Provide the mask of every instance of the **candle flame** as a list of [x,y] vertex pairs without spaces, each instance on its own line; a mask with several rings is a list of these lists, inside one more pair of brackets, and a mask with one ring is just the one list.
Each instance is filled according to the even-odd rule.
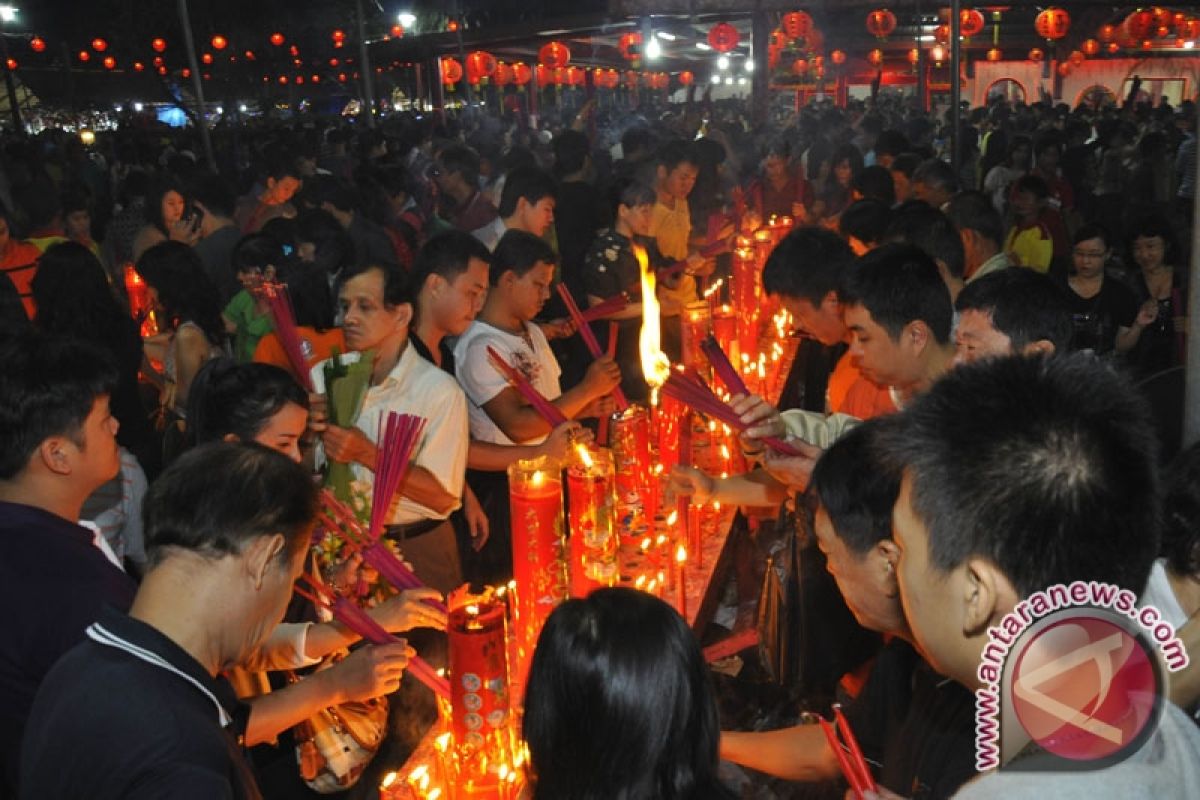
[[594,467],[594,462],[590,455],[589,451],[586,445],[580,443],[577,447],[577,452],[581,461],[586,469],[590,470]]
[[667,518],[667,522],[668,526],[673,526],[677,523],[678,519],[678,510],[672,510]]
[[656,277],[649,264],[648,256],[645,249],[635,244],[632,248],[640,269],[641,277],[643,318],[639,339],[639,350],[643,373],[648,385],[656,389],[664,384],[669,373],[670,363],[661,349],[661,313],[656,294]]
[[398,773],[393,771],[384,776],[379,787],[382,789],[388,789],[398,778]]
[[665,534],[661,534],[657,537],[656,544],[660,546],[664,544],[667,540],[667,536]]
[[647,537],[642,540],[641,545],[641,549],[644,551],[650,549],[653,540],[649,537]]
[[502,764],[499,768],[498,772],[498,776],[500,780],[506,780],[509,773],[509,766],[506,764]]
[[676,550],[675,558],[676,562],[681,564],[687,561],[687,552],[686,547],[681,543]]
[[428,795],[428,800],[437,800],[441,797],[442,793],[442,789],[440,787],[432,790]]
[[539,470],[534,472],[531,478],[531,485],[536,488],[542,486],[545,480],[545,477],[542,471]]
[[645,591],[649,593],[653,593],[657,585],[657,580],[652,578],[646,586]]
[[718,292],[724,283],[724,278],[717,280],[704,291],[704,299],[708,299]]
[[646,581],[645,575],[639,575],[635,581],[635,588],[641,589],[644,585]]
[[465,608],[467,614],[474,616],[477,616],[479,613],[479,607],[476,605],[467,605]]
[[446,751],[449,746],[451,738],[451,732],[445,732],[437,737],[435,741],[435,747],[441,751]]

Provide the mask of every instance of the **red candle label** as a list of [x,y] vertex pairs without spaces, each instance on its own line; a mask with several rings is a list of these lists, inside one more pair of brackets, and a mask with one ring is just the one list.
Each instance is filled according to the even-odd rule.
[[456,609],[450,612],[448,625],[449,661],[451,680],[452,728],[456,743],[478,749],[484,747],[487,737],[507,724],[510,705],[503,606],[494,602],[485,602]]

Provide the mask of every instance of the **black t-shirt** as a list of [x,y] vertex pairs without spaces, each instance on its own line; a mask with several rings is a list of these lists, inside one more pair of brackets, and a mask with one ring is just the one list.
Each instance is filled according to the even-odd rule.
[[93,543],[93,532],[42,509],[20,504],[0,502],[0,547],[5,555],[0,560],[0,606],[6,610],[5,633],[0,643],[0,747],[3,770],[0,797],[14,795],[21,738],[36,692],[53,665],[83,638],[85,629],[98,618],[103,606],[108,605],[124,610],[131,606],[137,589],[133,580],[110,562]]
[[1080,297],[1067,282],[1065,295],[1072,314],[1073,332],[1070,348],[1074,350],[1091,350],[1100,356],[1114,351],[1116,336],[1119,328],[1132,327],[1138,312],[1138,305],[1132,291],[1115,279],[1107,277],[1102,282],[1100,292],[1090,298]]
[[561,257],[562,279],[577,297],[582,287],[582,273],[585,258],[601,224],[601,215],[598,209],[598,196],[596,188],[588,183],[572,181],[559,184],[554,213],[557,241]]
[[844,712],[879,783],[890,790],[913,800],[930,800],[949,797],[975,775],[975,701],[972,693],[959,684],[936,674],[909,644],[894,638],[880,652],[860,695]]
[[225,680],[211,676],[193,657],[153,627],[105,607],[98,622],[87,629],[87,638],[65,655],[46,677],[32,709],[21,753],[21,797],[27,800],[99,800],[169,798],[188,800],[256,800],[261,797],[242,751],[241,743],[249,713]]

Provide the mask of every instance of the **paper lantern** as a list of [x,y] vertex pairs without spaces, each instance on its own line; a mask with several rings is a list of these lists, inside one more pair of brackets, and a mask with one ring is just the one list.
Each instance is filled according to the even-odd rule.
[[[278,32],[274,32],[269,38],[270,43],[275,46],[282,46],[285,42],[285,38],[283,34]],[[286,80],[282,81],[286,83]]]
[[227,38],[219,34],[212,37],[211,42],[213,49],[218,50],[222,50],[226,48],[228,44]]
[[1071,71],[1071,66],[1070,62],[1060,62],[1057,66],[1057,72],[1060,77],[1067,77]]
[[191,77],[191,70],[188,68],[184,68],[181,72],[181,76],[186,79]]
[[1143,50],[1149,50],[1153,48],[1153,42],[1148,39],[1142,41],[1140,45]]
[[931,57],[936,65],[940,66],[946,57],[946,50],[941,44],[935,44],[935,46],[931,48],[930,53]]
[[997,48],[992,48],[987,51],[986,56],[987,61],[995,63],[1002,60],[1002,51]]
[[796,11],[784,14],[781,20],[781,28],[789,40],[806,39],[812,30],[813,24],[812,16],[803,11]]
[[78,59],[82,62],[89,62],[91,55],[85,50],[81,50],[77,55]]
[[1153,13],[1148,10],[1140,10],[1130,14],[1126,19],[1123,26],[1125,32],[1131,39],[1140,41],[1148,37],[1155,26],[1154,17]]
[[1108,43],[1115,41],[1117,34],[1117,27],[1111,24],[1106,24],[1101,26],[1098,32],[1098,37],[1101,42]]
[[1120,52],[1121,46],[1116,42],[1111,42],[1105,46],[1109,54],[1116,54]]
[[960,13],[960,31],[962,36],[969,38],[978,34],[982,31],[985,25],[985,20],[983,14],[979,11],[975,9],[962,9]]
[[1041,12],[1035,20],[1035,29],[1038,35],[1048,40],[1060,40],[1066,36],[1070,28],[1070,14],[1062,8],[1051,7]]
[[345,73],[339,73],[338,76],[338,81],[343,83],[347,82],[347,77]]
[[1029,60],[1035,63],[1041,63],[1044,59],[1045,55],[1043,50],[1039,48],[1032,48],[1028,54],[1028,60]]
[[513,83],[514,73],[513,69],[510,65],[502,63],[498,63],[494,78],[496,85],[502,87]]
[[830,59],[833,64],[839,66],[843,65],[846,60],[846,54],[840,50],[833,50],[830,55]]
[[463,78],[463,67],[456,59],[449,57],[444,57],[441,62],[442,68],[442,78],[444,84],[451,85],[457,83]]
[[94,50],[98,52],[102,52],[106,50],[108,46],[107,42],[102,38],[96,38],[92,41],[91,45]]
[[539,62],[547,67],[552,69],[556,68],[565,67],[569,64],[571,56],[570,51],[566,45],[559,41],[552,41],[540,47],[539,54]]
[[159,67],[164,66],[164,61],[161,56],[157,56],[153,58],[153,62],[154,66]]
[[144,71],[145,65],[141,62],[134,62],[133,65],[134,70],[138,72]]
[[244,56],[247,61],[255,61],[256,57],[254,51],[249,50],[244,51]]
[[19,65],[18,61],[12,57],[6,59],[5,65],[9,71],[14,71],[18,69]]
[[684,71],[680,72],[678,77],[681,85],[685,87],[690,86],[694,83],[694,74],[690,71]]
[[881,39],[886,37],[894,31],[897,25],[897,21],[894,13],[886,9],[880,9],[869,12],[866,21],[866,27],[869,33]]
[[344,31],[340,29],[335,29],[331,34],[331,38],[333,42],[338,43],[342,43],[346,40],[346,35]]
[[1069,60],[1072,65],[1076,67],[1080,66],[1086,59],[1084,53],[1078,50],[1073,50],[1069,56]]
[[1162,7],[1154,7],[1151,11],[1154,23],[1157,27],[1171,29],[1175,23],[1175,12]]
[[513,84],[519,86],[524,86],[529,83],[532,78],[532,70],[528,65],[522,62],[519,62],[513,65]]
[[396,38],[402,38],[404,34],[404,27],[398,24],[394,24],[390,29],[390,33],[391,37]]
[[203,63],[210,66],[213,62],[213,56],[209,53],[203,53],[201,57],[202,64]]
[[809,63],[804,58],[797,58],[792,62],[791,70],[794,75],[802,77],[809,71]]
[[951,32],[949,24],[943,24],[938,26],[935,28],[934,35],[935,41],[942,44],[946,44],[950,42]]
[[740,40],[740,35],[734,26],[726,22],[721,22],[711,28],[708,34],[708,43],[716,52],[723,53],[731,51],[737,46]]
[[1100,51],[1100,43],[1094,39],[1087,39],[1081,44],[1081,49],[1084,54],[1089,57],[1095,57]]
[[907,59],[914,67],[920,62],[920,52],[918,48],[911,48],[907,54]]
[[639,74],[633,70],[627,70],[624,75],[624,80],[628,89],[633,89],[637,87],[639,80]]
[[618,49],[625,60],[630,61],[636,61],[640,59],[642,51],[643,38],[641,32],[630,32],[622,35],[618,40]]
[[571,86],[580,87],[586,85],[586,72],[583,68],[572,66],[567,68],[567,83]]
[[784,48],[789,42],[789,40],[784,32],[780,29],[776,29],[771,32],[769,40],[769,47],[778,48]]
[[158,73],[163,76],[167,75],[168,69],[164,66],[160,65],[157,69]]
[[30,40],[30,47],[34,52],[39,53],[44,52],[46,48],[46,42],[41,38],[36,36]]
[[289,81],[287,75],[280,75],[278,79],[279,84],[284,85],[288,84]]
[[497,71],[497,61],[491,54],[485,51],[474,51],[466,56],[466,72],[469,78],[474,78],[476,83],[480,81],[490,79]]
[[1188,17],[1179,29],[1180,35],[1189,40],[1195,40],[1200,38],[1200,20]]
[[156,38],[151,41],[151,46],[154,51],[160,53],[164,52],[167,47],[166,41],[162,38]]
[[876,48],[868,52],[867,57],[867,61],[873,66],[877,67],[881,66],[884,60],[884,55],[881,49]]
[[450,20],[447,24],[447,31],[452,32],[458,31],[459,27],[457,20]]

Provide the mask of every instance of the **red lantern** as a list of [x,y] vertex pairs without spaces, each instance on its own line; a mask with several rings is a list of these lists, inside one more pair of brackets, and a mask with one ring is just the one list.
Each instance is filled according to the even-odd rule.
[[521,62],[513,65],[513,83],[518,86],[523,86],[529,83],[532,78],[532,71],[529,66]]
[[1109,54],[1118,54],[1121,48],[1120,45],[1116,42],[1110,42],[1106,47]]
[[680,72],[678,77],[681,85],[685,87],[690,86],[694,83],[694,74],[690,71],[684,71]]
[[441,62],[442,66],[442,79],[445,84],[450,85],[457,83],[463,78],[463,67],[457,60],[449,57],[444,57]]
[[1041,63],[1044,59],[1045,55],[1043,50],[1039,48],[1032,48],[1029,52],[1027,59],[1035,63]]
[[18,69],[19,65],[18,61],[16,59],[9,57],[11,58],[6,59],[5,65],[9,71],[14,71]]
[[447,24],[447,32],[454,32],[458,31],[459,27],[457,20],[450,20]]
[[769,47],[776,48],[784,48],[789,42],[789,41],[785,33],[780,29],[775,29],[770,36]]
[[918,48],[913,48],[908,51],[907,59],[914,67],[920,62],[920,52]]
[[986,56],[987,61],[995,63],[1002,60],[1002,51],[997,48],[992,48],[987,51]]
[[244,55],[245,59],[249,61],[255,61],[256,57],[253,51],[249,50],[245,50]]
[[332,41],[336,43],[342,43],[346,40],[346,35],[344,31],[340,29],[335,29],[331,34]]
[[181,72],[181,76],[186,79],[186,78],[190,78],[191,74],[191,70],[188,68],[184,68]]
[[941,44],[935,44],[935,46],[931,48],[930,55],[936,66],[940,66],[946,57],[946,50]]
[[92,41],[91,45],[94,50],[98,52],[102,52],[106,50],[108,46],[107,42],[101,38],[97,38]]
[[33,51],[37,53],[45,52],[46,44],[42,38],[35,36],[30,42],[30,46]]
[[339,73],[338,76],[338,81],[343,83],[347,82],[347,77],[345,73]]
[[167,75],[168,69],[164,66],[160,65],[157,69],[158,73],[163,76]]
[[212,37],[211,42],[212,47],[216,50],[224,50],[228,44],[227,39],[221,35],[216,35]]
[[830,55],[830,59],[834,65],[840,66],[846,62],[846,54],[840,50],[833,50]]
[[1108,43],[1115,41],[1117,34],[1117,27],[1111,24],[1106,24],[1101,26],[1098,32],[1098,37],[1101,42]]
[[402,38],[404,34],[404,27],[398,24],[396,24],[391,27],[390,34],[393,38]]
[[884,55],[881,49],[876,48],[868,52],[867,57],[867,62],[873,66],[878,67],[882,65],[884,59]]
[[1066,77],[1070,74],[1071,70],[1071,66],[1070,62],[1060,62],[1057,66],[1057,72],[1060,77]]
[[624,78],[627,88],[634,89],[637,87],[639,80],[639,76],[637,72],[633,70],[627,70],[625,73]]
[[160,67],[164,65],[164,61],[161,56],[157,56],[153,58],[153,63],[156,67]]
[[477,81],[491,78],[495,74],[497,67],[496,59],[489,53],[485,51],[475,51],[467,55],[466,64],[466,70],[469,78],[473,77]]
[[712,49],[720,53],[725,53],[734,49],[740,41],[740,35],[734,26],[726,22],[721,22],[711,28],[708,34],[708,42]]
[[503,63],[498,63],[494,79],[497,86],[503,87],[513,82],[513,70],[511,66]]
[[1086,39],[1081,46],[1082,52],[1089,57],[1095,57],[1100,51],[1100,43],[1094,39]]
[[154,38],[151,43],[152,49],[156,52],[161,53],[165,51],[167,44],[165,40],[161,38]]
[[983,14],[979,11],[975,9],[962,9],[960,13],[960,31],[962,36],[969,38],[978,34],[982,31],[985,25],[985,20]]
[[[279,32],[274,32],[269,38],[270,43],[275,46],[282,46],[285,42],[285,38],[283,34]],[[280,76],[284,79],[280,82],[286,82],[286,76]]]
[[1141,48],[1144,50],[1149,50],[1153,48],[1153,44],[1149,39],[1141,41]]
[[91,55],[85,50],[81,50],[78,54],[78,59],[82,62],[89,62]]
[[319,83],[320,81],[320,76],[317,74],[313,74],[310,79],[312,83]]
[[632,61],[639,61],[642,51],[643,38],[641,33],[637,32],[630,32],[622,35],[618,40],[618,49],[625,60]]
[[285,85],[289,82],[287,75],[280,75],[278,79],[279,84]]
[[292,57],[299,57],[299,50],[297,46],[293,45],[289,48],[289,52]]
[[577,86],[581,87],[586,85],[586,70],[575,66],[567,67],[568,81],[571,86]]
[[1187,18],[1180,28],[1180,35],[1189,40],[1195,40],[1200,38],[1200,20],[1192,18]]
[[789,40],[802,39],[807,39],[813,27],[813,21],[810,15],[802,10],[782,15],[781,28]]
[[143,63],[139,61],[140,62],[134,62],[133,65],[134,70],[138,72],[144,71],[145,67]]
[[539,51],[539,62],[544,65],[550,68],[555,68],[564,67],[569,64],[571,56],[570,51],[564,43],[557,41],[552,41],[541,47]]
[[897,25],[897,21],[894,13],[886,9],[878,9],[870,12],[867,16],[866,23],[866,27],[869,33],[881,39],[886,37],[894,31]]
[[209,53],[203,53],[201,59],[202,63],[210,66],[213,62],[213,56]]
[[1151,11],[1155,25],[1161,28],[1164,27],[1170,29],[1175,23],[1175,12],[1161,7],[1154,7]]
[[792,73],[797,76],[802,77],[808,72],[809,66],[808,62],[802,58],[798,58],[793,61],[791,68]]
[[1040,12],[1035,21],[1035,29],[1038,35],[1048,40],[1060,40],[1066,36],[1070,28],[1070,15],[1065,9],[1052,7]]
[[1123,26],[1126,33],[1131,39],[1138,40],[1142,40],[1148,37],[1155,26],[1154,17],[1153,13],[1148,10],[1141,10],[1130,14],[1126,19]]
[[951,34],[950,26],[947,24],[943,24],[936,27],[934,33],[935,41],[944,44],[949,43]]
[[1073,50],[1069,56],[1069,60],[1072,65],[1076,67],[1080,66],[1086,59],[1085,54],[1078,50]]

